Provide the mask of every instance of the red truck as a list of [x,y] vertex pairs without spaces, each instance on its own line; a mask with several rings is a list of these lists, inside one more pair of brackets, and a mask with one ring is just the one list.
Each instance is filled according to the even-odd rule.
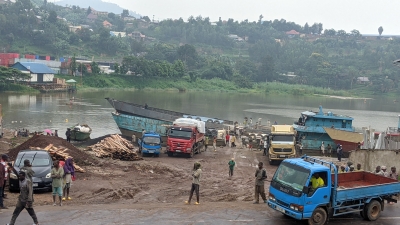
[[204,145],[205,135],[205,122],[199,121],[193,119],[181,118],[174,121],[173,126],[169,129],[168,133],[167,144],[167,152],[169,157],[171,157],[175,154],[187,154],[191,159],[195,153],[201,153],[201,149]]

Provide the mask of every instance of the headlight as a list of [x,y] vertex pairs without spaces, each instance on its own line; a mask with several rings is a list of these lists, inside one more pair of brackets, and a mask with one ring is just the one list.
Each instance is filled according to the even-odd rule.
[[269,200],[273,201],[277,201],[276,200],[273,194],[269,193],[269,197],[268,195]]
[[49,173],[44,177],[47,178],[51,178],[51,173]]
[[293,210],[302,212],[304,208],[304,206],[302,206],[295,204],[290,204],[290,208]]
[[191,151],[191,148],[187,148],[186,151],[189,152]]
[[147,151],[148,149],[147,148],[143,148],[141,149]]
[[269,156],[272,158],[276,158],[276,155],[272,154]]
[[18,179],[17,175],[15,175],[12,171],[10,174],[10,179]]

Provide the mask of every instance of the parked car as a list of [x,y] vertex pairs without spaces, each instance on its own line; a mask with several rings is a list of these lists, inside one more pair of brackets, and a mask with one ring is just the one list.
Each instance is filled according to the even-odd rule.
[[[17,172],[19,172],[20,168],[24,166],[24,160],[28,159],[32,165],[32,169],[35,173],[32,179],[33,190],[52,190],[52,184],[51,171],[53,163],[52,159],[48,152],[44,150],[24,150],[19,152],[15,161],[13,165]],[[10,184],[9,188],[11,192],[19,191],[19,184],[18,175],[11,172],[9,182]]]

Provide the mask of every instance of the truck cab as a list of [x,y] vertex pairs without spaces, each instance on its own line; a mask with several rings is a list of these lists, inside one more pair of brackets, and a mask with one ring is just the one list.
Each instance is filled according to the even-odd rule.
[[283,214],[298,220],[308,220],[308,225],[323,225],[332,217],[346,214],[359,213],[366,220],[374,221],[379,218],[381,212],[384,208],[385,201],[392,202],[398,202],[391,197],[400,193],[400,183],[396,180],[364,171],[343,173],[339,174],[335,164],[304,155],[302,158],[286,159],[280,164],[272,179],[269,191],[268,204],[269,207]]
[[173,125],[168,131],[167,144],[167,152],[170,157],[176,154],[187,154],[191,158],[197,153],[201,153],[201,149],[204,145],[205,133],[205,129],[204,122],[199,121],[192,119],[182,119],[184,118],[176,120]]
[[296,132],[292,125],[273,125],[271,128],[271,133],[269,136],[269,149],[268,151],[269,163],[272,164],[276,161],[281,161],[287,158],[296,158],[295,140]]
[[140,152],[143,157],[145,153],[146,154],[153,154],[158,157],[162,148],[161,146],[162,140],[161,142],[161,137],[158,133],[154,132],[146,132],[141,139],[138,139],[139,152]]

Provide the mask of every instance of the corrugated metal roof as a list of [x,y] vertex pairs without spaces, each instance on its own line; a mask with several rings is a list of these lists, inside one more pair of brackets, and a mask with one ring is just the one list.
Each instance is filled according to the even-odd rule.
[[39,74],[55,74],[55,72],[47,66],[43,64],[39,63],[29,62],[19,62],[15,64],[20,64],[32,73]]

